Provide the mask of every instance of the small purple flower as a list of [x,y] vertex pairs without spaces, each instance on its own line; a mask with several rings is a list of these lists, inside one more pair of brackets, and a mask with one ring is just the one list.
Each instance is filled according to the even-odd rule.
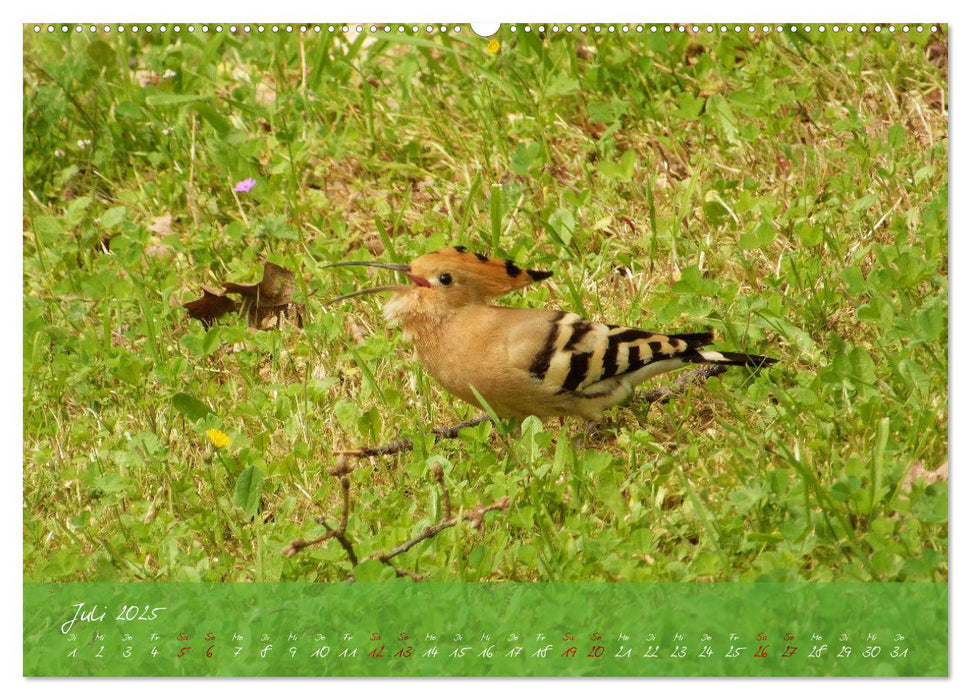
[[251,191],[256,184],[256,180],[252,178],[248,178],[237,183],[234,188],[234,192],[241,192],[245,193]]

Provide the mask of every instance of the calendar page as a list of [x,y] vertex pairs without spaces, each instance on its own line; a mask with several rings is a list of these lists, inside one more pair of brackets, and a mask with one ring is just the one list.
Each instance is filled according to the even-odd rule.
[[23,675],[40,677],[138,676],[948,676],[948,29],[946,24],[561,23],[479,24],[313,23],[24,24],[23,28],[23,342],[24,374]]

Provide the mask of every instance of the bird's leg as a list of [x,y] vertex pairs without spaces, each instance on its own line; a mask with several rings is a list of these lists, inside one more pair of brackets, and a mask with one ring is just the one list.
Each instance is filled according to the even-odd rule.
[[516,439],[520,438],[522,435],[522,423],[520,419],[515,417],[512,417],[503,419],[503,431],[510,437]]
[[580,449],[592,435],[596,432],[603,422],[599,417],[598,419],[588,421],[587,425],[580,437],[576,440],[575,445],[576,449]]

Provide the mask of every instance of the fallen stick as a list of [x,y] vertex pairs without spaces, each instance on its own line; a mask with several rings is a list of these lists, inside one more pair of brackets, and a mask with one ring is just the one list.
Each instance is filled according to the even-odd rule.
[[[340,456],[365,457],[372,457],[399,453],[413,448],[413,442],[409,439],[402,439],[376,446],[368,446],[356,449],[334,452]],[[486,415],[481,417],[463,422],[455,425],[437,428],[432,431],[436,442],[445,439],[457,439],[460,429],[476,426],[490,419]]]

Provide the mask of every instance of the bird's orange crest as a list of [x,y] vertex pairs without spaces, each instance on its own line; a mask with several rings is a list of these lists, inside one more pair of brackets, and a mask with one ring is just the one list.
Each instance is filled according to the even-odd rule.
[[522,288],[532,283],[544,280],[552,276],[552,272],[521,268],[511,260],[498,258],[491,258],[482,254],[470,252],[464,246],[454,246],[424,255],[414,260],[410,266],[411,273],[422,278],[433,279],[445,274],[453,276],[465,286],[476,289],[483,298],[496,298],[508,292]]
[[416,286],[400,285],[382,286],[359,290],[333,298],[325,304],[330,304],[350,298],[380,292],[391,292],[417,299],[413,293],[432,294],[432,298],[441,300],[448,306],[457,307],[465,304],[487,302],[509,292],[551,277],[552,272],[521,268],[511,260],[490,257],[468,251],[464,246],[454,246],[420,256],[410,264],[392,263],[373,261],[347,261],[322,266],[328,268],[356,266],[389,269],[403,274]]

